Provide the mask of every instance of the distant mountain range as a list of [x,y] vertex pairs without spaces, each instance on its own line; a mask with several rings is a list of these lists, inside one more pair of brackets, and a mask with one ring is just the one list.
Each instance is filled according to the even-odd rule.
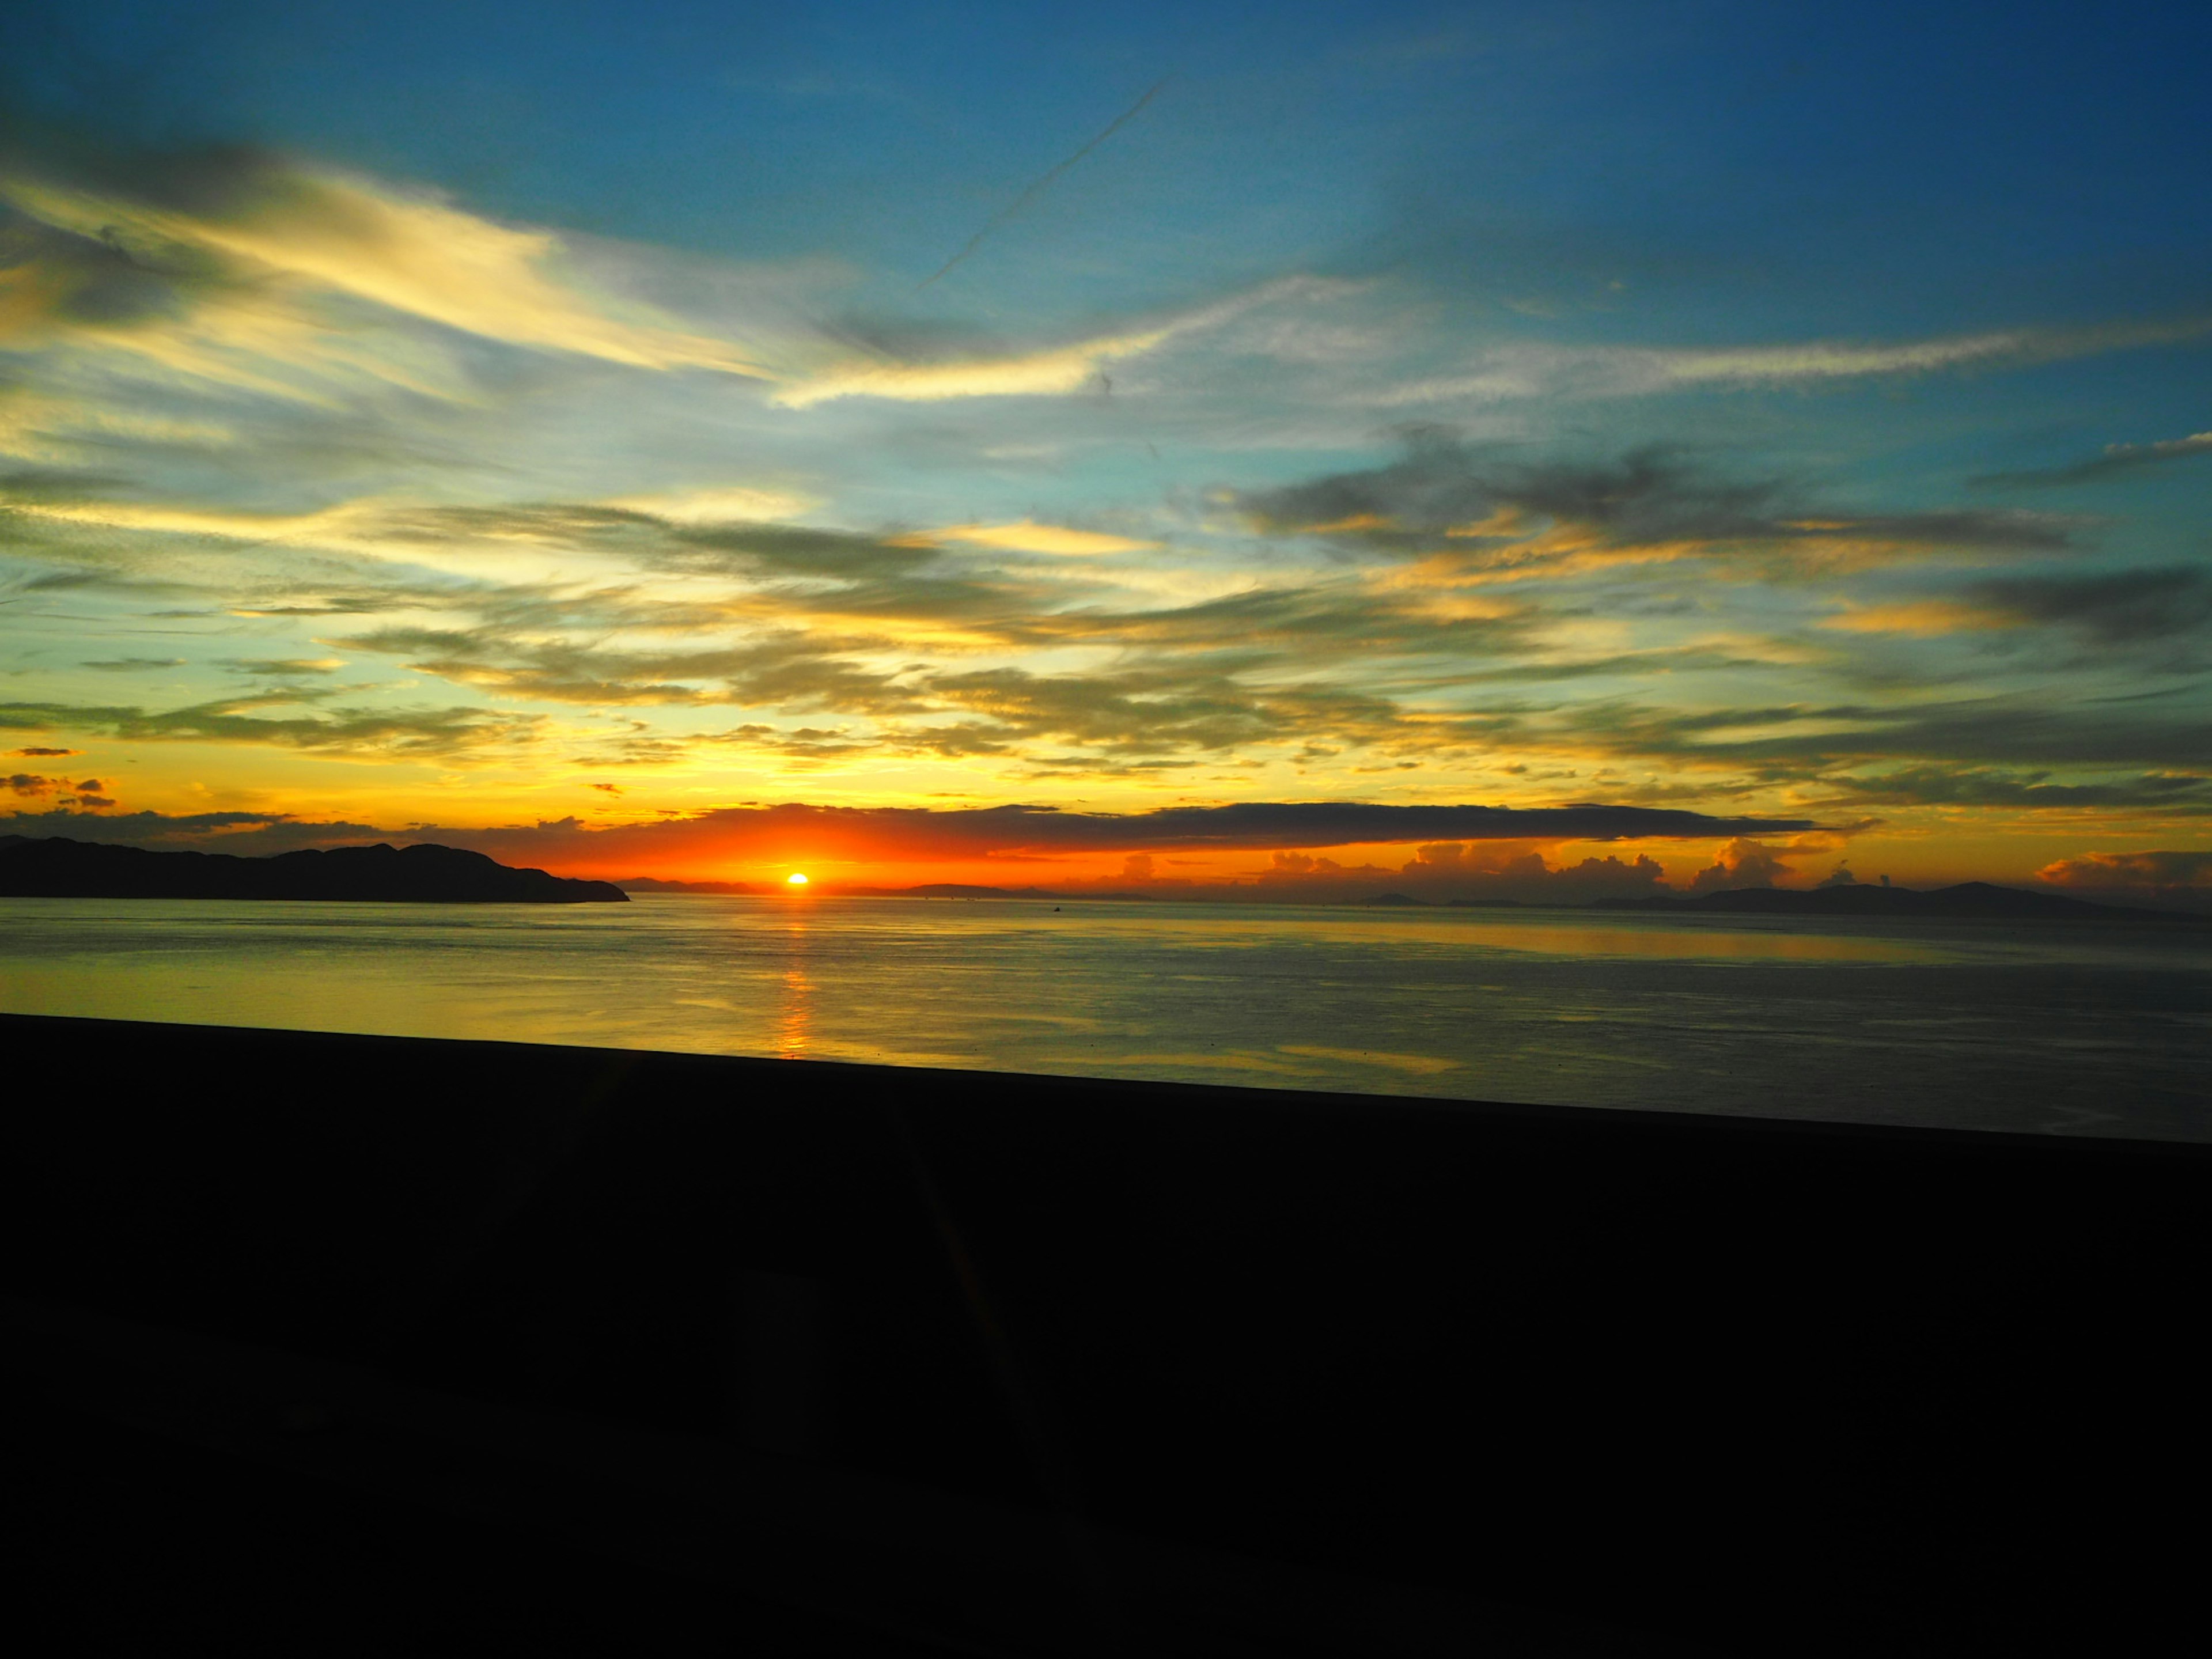
[[1930,890],[1850,883],[1808,890],[1736,889],[1688,897],[1652,896],[1599,900],[1593,908],[1620,910],[1967,920],[2078,921],[2160,926],[2209,927],[2212,920],[2166,912],[2103,904],[1979,882],[1971,882]]
[[[2165,927],[2212,927],[2212,919],[2172,912],[2103,904],[1975,881],[1933,890],[1853,884],[1808,890],[1736,889],[1690,896],[1661,895],[1595,900],[1585,908],[1608,910],[1966,920],[2069,921]],[[1528,908],[1522,901],[1498,898],[1423,899],[1393,890],[1352,901],[1364,907]]]
[[542,870],[507,867],[479,853],[430,843],[396,848],[389,844],[299,851],[261,858],[191,851],[157,851],[69,839],[0,836],[0,896],[380,901],[387,902],[559,903],[628,901],[628,895],[610,883],[557,878]]
[[677,893],[723,895],[756,895],[769,890],[757,884],[715,880],[690,881],[641,877],[619,879],[611,884],[626,892]]

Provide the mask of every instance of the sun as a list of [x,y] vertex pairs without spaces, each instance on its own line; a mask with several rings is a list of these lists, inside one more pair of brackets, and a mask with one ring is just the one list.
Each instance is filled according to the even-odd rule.
[[809,879],[805,873],[793,872],[787,878],[787,884],[794,888],[803,888],[808,884]]

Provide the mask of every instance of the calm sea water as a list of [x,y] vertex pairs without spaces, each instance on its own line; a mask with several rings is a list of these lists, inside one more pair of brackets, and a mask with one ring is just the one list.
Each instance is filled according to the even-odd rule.
[[1249,1084],[1471,1098],[2212,1139],[2212,937],[2051,928],[1517,911],[1381,912],[1303,907],[641,896],[629,906],[526,907],[0,899],[0,1011]]

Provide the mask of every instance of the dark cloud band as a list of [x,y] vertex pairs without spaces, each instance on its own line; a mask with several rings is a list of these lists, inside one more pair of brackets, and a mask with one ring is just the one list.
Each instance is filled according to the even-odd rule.
[[15,831],[146,844],[191,844],[213,833],[229,851],[270,851],[364,838],[445,842],[526,861],[633,860],[653,866],[676,859],[815,857],[870,860],[949,860],[1173,850],[1261,851],[1382,844],[1489,841],[1533,842],[1719,839],[1817,829],[1808,818],[1718,817],[1692,811],[1591,803],[1529,810],[1478,805],[1407,805],[1327,802],[1241,804],[1125,814],[1066,811],[1038,805],[964,809],[825,807],[803,804],[720,809],[661,823],[591,829],[572,818],[527,826],[473,830],[419,825],[402,834],[358,824],[309,823],[272,815],[219,814],[173,818],[149,812],[96,818],[59,813],[17,815]]

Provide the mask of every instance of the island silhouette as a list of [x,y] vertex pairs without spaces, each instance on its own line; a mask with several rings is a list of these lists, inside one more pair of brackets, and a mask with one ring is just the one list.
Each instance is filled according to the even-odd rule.
[[59,837],[37,838],[0,836],[0,896],[234,899],[533,903],[627,902],[629,895],[608,882],[558,878],[540,869],[506,866],[480,853],[428,842],[400,848],[384,843],[257,857],[195,851],[159,851]]

